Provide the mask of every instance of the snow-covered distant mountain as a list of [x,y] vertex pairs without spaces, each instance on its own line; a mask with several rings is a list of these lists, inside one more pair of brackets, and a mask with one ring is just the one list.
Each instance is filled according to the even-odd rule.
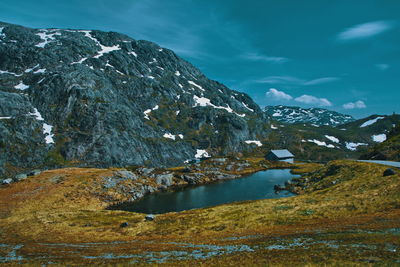
[[334,126],[354,121],[354,119],[352,116],[343,114],[325,109],[319,108],[306,108],[278,105],[280,106],[265,106],[265,113],[273,119],[285,123],[293,124],[302,123],[306,123],[315,125],[319,126],[323,125],[330,126]]

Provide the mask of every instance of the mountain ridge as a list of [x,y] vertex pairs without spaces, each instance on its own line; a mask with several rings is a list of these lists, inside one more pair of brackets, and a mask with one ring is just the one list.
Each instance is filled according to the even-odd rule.
[[306,123],[315,125],[320,126],[322,125],[335,126],[356,120],[352,116],[333,111],[327,109],[319,108],[305,108],[294,106],[290,106],[279,105],[275,106],[265,106],[264,111],[271,119],[286,123],[292,124],[301,123]]
[[[148,41],[137,41],[125,35],[113,32],[63,29],[32,29],[12,24],[0,23],[1,32],[0,43],[0,90],[1,96],[0,131],[3,137],[0,145],[7,153],[0,155],[0,175],[6,173],[5,169],[22,168],[31,168],[35,166],[58,166],[69,165],[106,167],[111,166],[143,165],[156,166],[174,166],[194,157],[242,152],[253,148],[244,141],[257,140],[266,136],[269,131],[263,126],[266,119],[258,105],[246,94],[231,90],[218,82],[210,80],[191,64],[180,58],[170,50]],[[23,122],[28,127],[19,127]]]

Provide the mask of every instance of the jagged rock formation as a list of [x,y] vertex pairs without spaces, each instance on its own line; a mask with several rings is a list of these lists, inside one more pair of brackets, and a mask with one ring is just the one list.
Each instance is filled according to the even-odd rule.
[[306,123],[315,125],[320,126],[324,125],[327,126],[334,126],[354,121],[354,119],[352,116],[343,114],[325,109],[319,108],[306,108],[286,106],[278,105],[280,106],[269,106],[265,107],[265,113],[272,119],[285,123],[293,124],[302,123]]
[[39,166],[61,166],[65,164],[83,166],[116,166],[139,165],[165,166],[178,165],[190,158],[243,151],[253,147],[244,141],[262,139],[269,132],[264,128],[265,116],[258,106],[245,94],[231,90],[219,83],[208,79],[196,68],[169,50],[147,41],[137,41],[125,35],[113,32],[51,29],[32,29],[0,22],[0,176],[15,168],[31,168]]

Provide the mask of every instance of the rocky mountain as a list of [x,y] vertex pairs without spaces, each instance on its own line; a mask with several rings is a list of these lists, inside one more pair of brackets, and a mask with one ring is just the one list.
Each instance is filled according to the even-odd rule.
[[387,135],[387,139],[384,141],[376,145],[369,149],[365,154],[361,155],[360,159],[375,160],[387,160],[400,161],[400,124],[396,125]]
[[85,30],[55,29],[33,29],[0,22],[0,176],[22,169],[51,166],[97,166],[101,167],[137,165],[162,166],[178,165],[189,159],[245,151],[254,147],[253,143],[266,137],[270,129],[264,128],[266,116],[247,94],[231,90],[223,85],[204,76],[198,69],[179,57],[172,51],[149,41],[138,41],[120,33]]
[[352,116],[343,114],[325,109],[319,108],[306,108],[278,105],[280,106],[266,106],[264,110],[267,115],[272,119],[285,123],[293,124],[302,123],[306,123],[321,126],[321,125],[334,126],[354,121],[354,119]]
[[[296,159],[327,161],[327,160],[349,158],[357,159],[363,154],[367,153],[371,147],[381,147],[386,139],[393,135],[393,127],[400,124],[400,115],[373,115],[368,117],[341,125],[335,127],[331,126],[321,126],[309,124],[293,124],[281,123],[277,121],[272,121],[270,125],[272,131],[266,139],[261,141],[265,144],[260,150],[264,152],[269,149],[287,148],[296,155]],[[391,155],[393,149],[389,148],[385,155]],[[387,158],[394,158],[390,156]]]

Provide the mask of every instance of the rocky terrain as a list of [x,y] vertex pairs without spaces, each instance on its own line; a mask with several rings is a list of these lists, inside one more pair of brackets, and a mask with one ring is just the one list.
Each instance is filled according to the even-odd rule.
[[266,106],[264,110],[267,115],[272,119],[283,123],[292,124],[296,124],[305,123],[310,124],[316,126],[335,126],[353,121],[355,120],[352,116],[343,114],[325,109],[319,108],[306,108],[278,105],[280,106]]
[[153,166],[177,166],[190,159],[250,150],[254,147],[251,142],[257,142],[267,136],[269,129],[264,128],[265,115],[247,94],[234,91],[215,81],[210,80],[191,64],[178,57],[174,52],[147,41],[138,41],[120,33],[85,30],[55,29],[33,29],[0,22],[0,176],[34,168],[65,166],[86,166],[99,167],[140,165]]
[[400,125],[395,126],[387,135],[387,139],[380,143],[368,149],[368,150],[365,154],[361,155],[360,159],[373,160],[385,160],[400,161]]
[[386,140],[389,134],[396,125],[400,125],[400,115],[374,115],[334,127],[330,126],[321,126],[309,124],[287,124],[276,121],[272,121],[270,125],[272,130],[264,144],[263,149],[272,148],[274,149],[283,147],[287,148],[295,154],[297,159],[308,160],[326,161],[336,159],[351,158],[356,159],[366,152],[372,146],[378,145]]
[[154,190],[163,190],[172,179],[172,184],[186,183],[185,175],[193,176],[197,173],[211,172],[208,176],[218,179],[218,172],[235,175],[265,169],[265,164],[270,164],[261,158],[231,159],[233,163],[232,171],[228,160],[219,158],[205,161],[189,170],[179,169],[153,169],[149,168],[125,169],[68,168],[48,170],[10,185],[0,185],[0,264],[55,265],[136,265],[155,264],[168,266],[201,264],[216,266],[289,265],[293,266],[316,265],[343,266],[372,263],[387,266],[395,265],[400,260],[398,252],[400,247],[399,232],[400,223],[399,196],[400,176],[397,168],[390,176],[385,176],[387,166],[351,161],[334,161],[324,166],[316,164],[306,164],[292,165],[297,173],[306,174],[292,183],[300,188],[299,195],[291,197],[237,202],[212,207],[160,214],[152,216],[134,212],[106,209],[113,203],[131,198],[135,193],[124,190],[131,183]]

